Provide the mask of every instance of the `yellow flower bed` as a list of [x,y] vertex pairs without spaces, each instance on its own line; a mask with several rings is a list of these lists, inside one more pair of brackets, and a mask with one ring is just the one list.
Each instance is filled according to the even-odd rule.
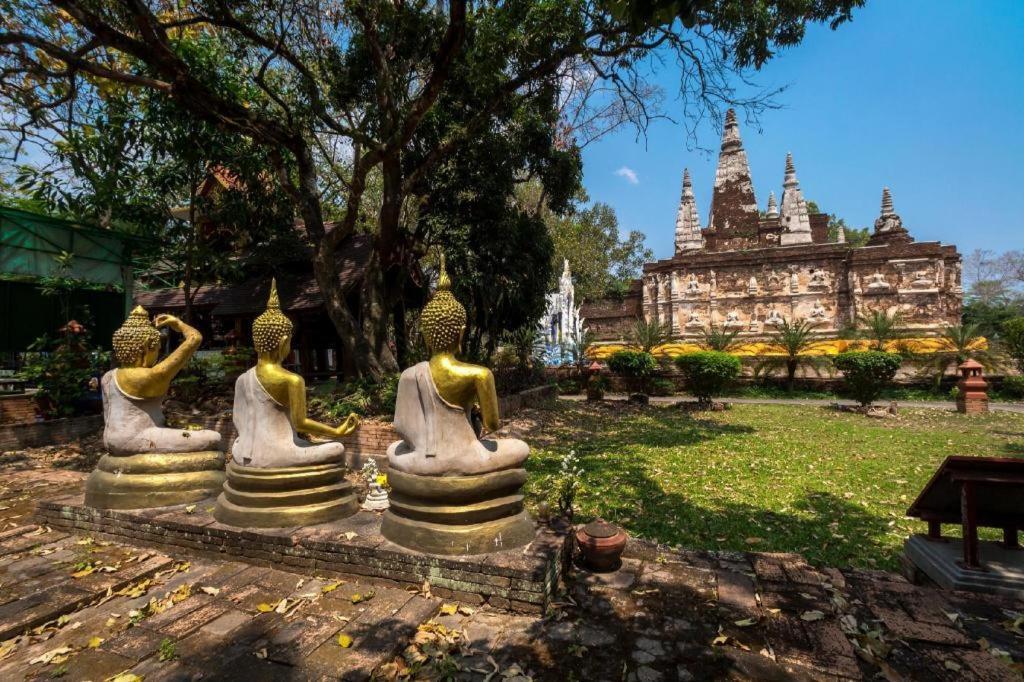
[[[923,354],[939,352],[949,352],[955,350],[944,338],[923,337],[902,339],[888,342],[884,346],[886,351],[895,352],[903,348],[910,352]],[[849,351],[864,351],[870,348],[871,342],[865,340],[827,339],[812,343],[805,354],[815,356],[835,355]],[[784,350],[775,343],[761,341],[739,342],[730,352],[738,356],[786,355]],[[699,344],[687,342],[671,342],[654,348],[652,352],[655,357],[668,358],[703,350]],[[632,348],[623,344],[594,345],[588,350],[588,357],[593,360],[604,361],[616,351]],[[980,337],[969,346],[972,350],[988,349],[987,339]]]

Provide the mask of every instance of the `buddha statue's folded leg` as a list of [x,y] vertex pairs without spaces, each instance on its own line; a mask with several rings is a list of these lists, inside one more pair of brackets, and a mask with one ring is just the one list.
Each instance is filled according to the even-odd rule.
[[305,466],[331,462],[337,462],[343,460],[345,456],[345,448],[343,444],[338,442],[310,443],[296,438],[295,449],[295,456],[289,466]]
[[137,450],[137,452],[172,452],[176,453],[189,452],[209,451],[219,449],[221,441],[220,433],[210,430],[190,430],[161,427],[149,427],[141,431],[133,440],[138,443],[149,444],[146,449]]
[[521,467],[529,455],[530,451],[529,445],[521,440],[509,438],[510,439],[489,439],[481,440],[480,444],[486,453],[484,460],[486,468],[481,469],[481,473],[486,472]]

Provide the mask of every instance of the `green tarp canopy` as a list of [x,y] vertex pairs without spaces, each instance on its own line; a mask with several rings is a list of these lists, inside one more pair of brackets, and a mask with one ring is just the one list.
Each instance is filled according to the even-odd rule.
[[[61,275],[82,281],[85,285],[71,294],[72,316],[88,314],[94,341],[102,345],[123,319],[131,300],[134,258],[151,240],[115,230],[109,230],[11,208],[0,207],[0,351],[23,351],[31,341],[43,334],[52,334],[65,323],[56,297],[42,295],[37,284],[43,278]],[[69,272],[61,273],[57,257],[67,253],[73,254]]]

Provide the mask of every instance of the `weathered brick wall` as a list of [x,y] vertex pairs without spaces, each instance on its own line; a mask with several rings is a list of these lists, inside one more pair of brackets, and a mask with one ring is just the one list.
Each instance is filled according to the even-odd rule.
[[[570,528],[539,527],[535,540],[526,548],[493,553],[483,557],[439,557],[415,553],[384,542],[379,533],[379,518],[365,512],[328,525],[313,526],[293,532],[270,529],[241,529],[218,523],[203,508],[190,515],[173,508],[125,511],[92,509],[83,505],[81,496],[54,501],[39,501],[35,514],[39,523],[55,528],[150,546],[166,551],[170,545],[220,557],[229,556],[252,564],[301,573],[361,579],[367,578],[398,586],[421,586],[426,580],[435,594],[470,604],[487,604],[495,608],[535,614],[543,613],[561,578],[565,563]],[[346,539],[344,529],[359,528],[351,539]]]
[[31,395],[12,395],[8,396],[0,396],[0,424],[14,424],[27,423],[36,421],[37,415],[37,410],[35,397]]
[[23,424],[0,426],[0,452],[66,443],[99,432],[103,427],[102,415],[90,415],[88,416],[52,420]]

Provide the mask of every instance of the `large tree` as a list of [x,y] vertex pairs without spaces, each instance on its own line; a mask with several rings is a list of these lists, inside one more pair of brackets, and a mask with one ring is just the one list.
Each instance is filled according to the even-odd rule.
[[[200,121],[244,137],[266,150],[278,183],[288,195],[314,246],[313,268],[329,314],[359,374],[376,374],[397,367],[388,332],[414,263],[428,245],[417,241],[406,215],[424,201],[426,179],[503,116],[537,98],[547,98],[573,73],[608,84],[622,114],[642,125],[651,118],[642,72],[649,53],[677,58],[682,68],[681,95],[690,111],[717,111],[722,104],[759,105],[736,92],[732,75],[763,64],[777,48],[800,42],[807,22],[843,23],[864,0],[683,0],[636,4],[615,0],[481,2],[273,0],[0,0],[0,94],[19,125],[30,129],[41,113],[77,98],[101,97],[112,82],[164,96]],[[335,249],[359,228],[367,208],[363,197],[374,182],[380,188],[370,229],[374,245],[355,310],[338,276]],[[326,230],[324,198],[327,186],[337,187],[342,206],[338,226]],[[459,115],[443,118],[439,106],[447,97]],[[553,127],[547,134],[553,146],[565,132]],[[200,49],[213,40],[219,50]],[[211,52],[227,58],[211,62]]]

